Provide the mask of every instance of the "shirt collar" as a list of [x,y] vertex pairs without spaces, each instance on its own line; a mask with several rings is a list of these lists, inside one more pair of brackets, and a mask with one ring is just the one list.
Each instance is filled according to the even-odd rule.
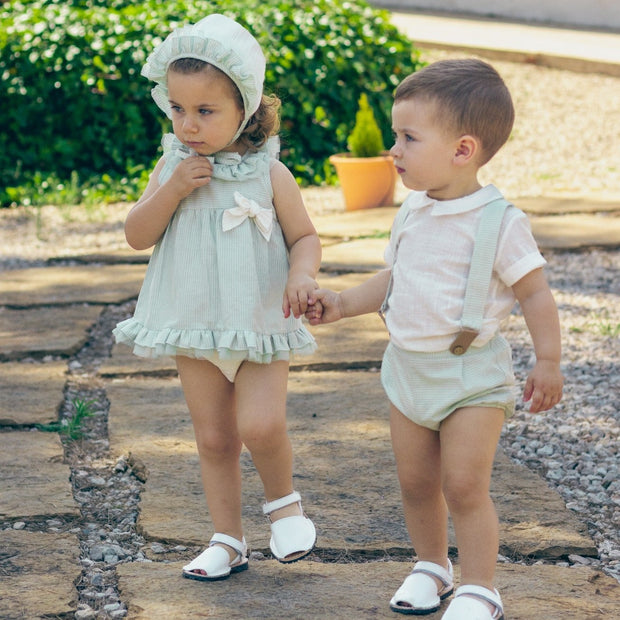
[[422,192],[412,191],[407,199],[409,210],[415,210],[430,207],[432,216],[452,215],[463,213],[479,208],[498,198],[502,197],[501,193],[494,185],[490,184],[469,195],[453,200],[438,201],[429,197],[426,192]]

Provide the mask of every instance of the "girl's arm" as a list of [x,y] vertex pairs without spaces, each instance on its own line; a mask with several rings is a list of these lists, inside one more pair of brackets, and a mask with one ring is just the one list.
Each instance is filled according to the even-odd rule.
[[563,379],[560,368],[561,346],[560,323],[556,305],[542,269],[538,268],[526,275],[512,287],[521,307],[534,347],[536,358],[536,364],[528,376],[524,391],[524,401],[531,401],[530,412],[536,413],[550,409],[560,401],[562,395]]
[[159,240],[182,199],[191,193],[195,188],[205,185],[210,181],[212,170],[211,164],[206,158],[194,156],[181,161],[176,167],[169,180],[161,186],[158,180],[159,174],[164,164],[164,158],[160,159],[150,177],[146,188],[143,194],[128,214],[125,224],[125,235],[130,246],[137,250],[147,249],[155,244]]
[[274,196],[274,205],[289,251],[289,272],[282,308],[286,318],[292,313],[297,319],[306,312],[310,295],[318,286],[316,279],[321,259],[321,244],[317,233],[306,211],[298,185],[290,171],[280,161],[276,161],[271,169],[271,179]]

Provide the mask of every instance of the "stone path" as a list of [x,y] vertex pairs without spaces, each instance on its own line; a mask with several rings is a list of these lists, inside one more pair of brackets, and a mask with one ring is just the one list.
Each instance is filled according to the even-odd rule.
[[[110,345],[108,312],[120,312],[138,293],[146,263],[116,255],[107,260],[82,257],[80,263],[7,271],[0,274],[0,467],[0,595],[3,618],[95,617],[78,599],[85,566],[103,566],[108,576],[100,589],[113,588],[120,602],[99,611],[96,618],[294,618],[395,617],[386,603],[411,566],[411,551],[403,521],[389,437],[386,402],[377,374],[387,335],[378,316],[367,316],[315,330],[320,352],[291,368],[288,423],[295,450],[295,484],[318,528],[318,548],[309,560],[286,567],[272,560],[268,550],[269,530],[261,511],[261,484],[246,452],[242,457],[244,473],[243,516],[253,554],[250,570],[227,581],[205,584],[181,579],[180,568],[208,538],[211,528],[203,497],[191,424],[172,362],[165,360],[141,361],[123,347]],[[498,563],[497,582],[511,620],[613,617],[620,604],[620,587],[615,580],[590,566],[564,567],[551,564],[568,556],[595,557],[596,549],[583,522],[565,506],[559,495],[534,473],[511,462],[500,450],[497,455],[492,492],[501,521],[501,555],[514,560],[528,558],[528,563]],[[86,553],[84,531],[105,524],[105,510],[95,523],[81,511],[75,497],[83,488],[76,463],[81,459],[110,468],[120,459],[131,464],[129,475],[142,483],[135,529],[144,540],[143,561],[123,559],[122,553],[103,550],[97,563],[91,549]],[[325,246],[322,282],[337,289],[354,285],[381,266],[385,239],[396,209],[388,208],[319,217],[315,220]],[[528,205],[535,233],[543,247],[620,244],[619,218],[604,218],[582,206],[575,215],[550,215],[558,205],[546,200]],[[85,440],[72,442],[57,432],[37,432],[37,426],[56,422],[75,393],[102,393],[108,406],[86,430]],[[78,360],[87,353],[93,361],[89,371]],[[85,446],[95,447],[93,455],[84,455]],[[89,443],[88,432],[99,438]]]
[[392,21],[404,33],[408,35],[421,47],[453,49],[457,47],[462,50],[484,53],[488,57],[503,59],[571,70],[620,76],[620,38],[617,31],[592,30],[566,27],[559,27],[548,24],[532,22],[528,23],[497,20],[493,16],[485,17],[446,12],[441,14],[427,13],[415,10],[407,11],[407,0],[395,0],[392,5],[396,12],[392,12]]
[[[309,560],[285,567],[272,559],[268,551],[268,526],[261,513],[261,485],[246,452],[241,456],[244,470],[243,516],[252,552],[251,569],[229,580],[208,584],[181,579],[180,568],[204,544],[211,531],[200,482],[191,426],[173,365],[167,360],[142,361],[110,343],[110,327],[127,313],[140,287],[148,254],[128,250],[0,273],[0,615],[5,620],[45,618],[128,618],[149,620],[195,618],[395,618],[387,602],[411,567],[411,549],[403,522],[388,429],[387,406],[377,375],[387,335],[379,318],[368,316],[314,330],[320,349],[315,356],[291,368],[288,423],[295,450],[295,483],[319,532],[318,547]],[[497,580],[510,619],[591,620],[619,615],[620,587],[617,581],[591,566],[553,564],[559,559],[596,557],[597,551],[584,522],[564,505],[563,499],[534,472],[512,462],[498,450],[492,492],[500,518],[503,562],[498,563]],[[382,266],[382,251],[396,209],[390,208],[315,217],[325,250],[321,282],[336,289],[351,286]],[[534,233],[543,249],[620,248],[620,200],[600,201],[522,199],[518,205],[529,213]],[[618,74],[617,53],[610,61],[584,58],[585,51],[617,44],[617,35],[596,35],[596,44],[582,44],[582,32],[570,32],[571,58],[545,48],[525,55],[526,61]],[[95,414],[83,422],[84,437],[71,442],[65,433],[41,431],[72,415],[75,398],[97,401]],[[420,44],[439,45],[446,20],[415,22],[413,15],[394,14],[394,22]],[[486,48],[480,29],[472,33],[470,20],[449,31],[448,46],[472,50],[472,41]],[[105,531],[127,512],[133,553],[105,539]],[[522,28],[502,29],[502,57],[519,58],[525,42]],[[86,508],[82,496],[101,491],[103,499]],[[93,545],[93,533],[101,532],[100,545]],[[529,28],[528,42],[542,30]]]

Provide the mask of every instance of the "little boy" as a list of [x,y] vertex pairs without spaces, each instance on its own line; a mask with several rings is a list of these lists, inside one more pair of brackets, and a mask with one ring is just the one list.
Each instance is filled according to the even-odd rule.
[[525,214],[505,201],[494,185],[480,186],[477,173],[509,138],[515,114],[509,91],[495,69],[483,61],[464,59],[439,61],[405,78],[396,91],[392,114],[395,143],[391,150],[398,173],[411,192],[396,215],[385,257],[388,267],[359,286],[338,293],[319,288],[306,315],[312,325],[381,310],[391,338],[382,362],[381,379],[391,405],[391,431],[406,523],[418,561],[390,602],[391,610],[406,614],[432,614],[454,590],[452,566],[448,558],[447,518],[452,516],[461,567],[461,583],[442,620],[492,620],[504,618],[502,602],[493,582],[499,545],[497,516],[489,492],[492,466],[504,419],[514,412],[514,379],[509,343],[499,334],[499,325],[518,300],[534,345],[536,362],[526,381],[523,396],[533,414],[549,409],[561,400],[563,379],[560,369],[561,344],[558,311],[542,270],[545,261],[538,250]]

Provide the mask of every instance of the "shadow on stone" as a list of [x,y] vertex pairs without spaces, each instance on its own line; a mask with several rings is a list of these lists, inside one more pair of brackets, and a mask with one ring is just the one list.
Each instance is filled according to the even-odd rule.
[[77,593],[75,587],[81,572],[79,561],[80,550],[77,538],[69,534],[49,534],[21,531],[0,531],[0,595],[1,615],[4,620],[18,620],[34,618],[72,618],[77,605]]
[[[289,378],[289,429],[294,449],[295,488],[303,495],[305,510],[316,523],[320,548],[334,555],[352,553],[368,557],[382,557],[387,553],[411,554],[411,549],[401,511],[400,496],[390,442],[387,404],[377,372],[295,372]],[[199,467],[191,424],[178,380],[149,378],[115,381],[107,386],[110,402],[110,447],[117,454],[130,452],[144,463],[149,473],[142,496],[139,526],[147,539],[197,545],[205,545],[212,532],[200,481]],[[502,550],[506,555],[557,558],[568,554],[595,555],[596,550],[582,523],[568,511],[558,494],[536,475],[510,461],[500,452],[496,461],[492,491],[500,518]],[[242,459],[244,481],[242,506],[246,537],[252,549],[268,553],[269,529],[261,510],[263,499],[262,486],[248,453],[244,451]]]

